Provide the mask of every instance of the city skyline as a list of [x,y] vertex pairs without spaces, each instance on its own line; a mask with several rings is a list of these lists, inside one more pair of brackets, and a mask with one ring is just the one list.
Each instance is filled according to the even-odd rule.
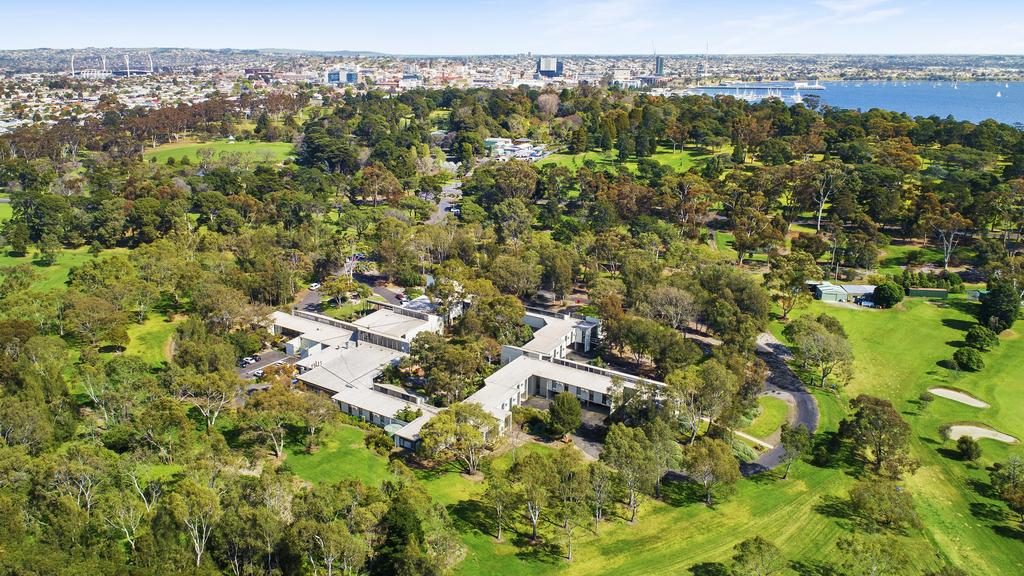
[[679,4],[663,0],[547,0],[527,5],[504,0],[460,1],[429,5],[401,0],[384,5],[316,0],[299,0],[282,11],[280,3],[182,0],[171,10],[158,10],[120,0],[105,4],[102,10],[66,0],[33,5],[21,3],[3,8],[7,27],[0,49],[118,47],[258,48],[375,52],[402,55],[568,54],[698,54],[706,51],[717,54],[767,54],[790,53],[827,54],[1016,54],[1024,52],[1024,5],[1006,0],[993,0],[968,6],[951,0],[795,0],[767,4],[742,0],[725,5],[702,0]]

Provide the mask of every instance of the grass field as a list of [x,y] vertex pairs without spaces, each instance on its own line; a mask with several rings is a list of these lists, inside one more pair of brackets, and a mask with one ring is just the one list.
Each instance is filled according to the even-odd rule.
[[132,323],[128,328],[129,344],[124,352],[140,356],[148,364],[152,366],[158,366],[171,359],[166,355],[167,343],[182,320],[168,321],[163,314],[151,314],[143,324]]
[[286,462],[287,466],[297,475],[311,482],[320,483],[331,483],[346,479],[357,479],[371,485],[378,485],[380,481],[389,476],[386,458],[377,455],[366,448],[363,442],[364,432],[356,427],[344,425],[339,427],[324,440],[319,451],[312,455],[304,453],[301,447],[290,447]]
[[[999,574],[1024,573],[1024,535],[1005,512],[1005,506],[987,496],[987,465],[1004,460],[1011,453],[1022,454],[1022,448],[982,439],[984,454],[979,465],[968,465],[955,458],[952,442],[942,439],[939,430],[943,424],[962,421],[977,421],[1019,438],[1024,438],[1024,403],[1020,400],[1024,387],[1024,340],[1018,334],[1003,334],[1001,347],[985,355],[986,368],[978,373],[957,373],[940,366],[939,362],[949,358],[973,321],[973,305],[958,299],[942,305],[920,299],[908,299],[899,309],[886,311],[833,307],[815,302],[811,312],[826,311],[841,320],[855,347],[855,374],[845,393],[850,397],[866,393],[890,399],[912,426],[914,455],[921,460],[921,469],[907,481],[925,526],[926,537],[942,555],[974,574]],[[984,411],[941,398],[924,407],[917,400],[920,393],[935,385],[947,385],[964,390],[992,404]]]
[[[989,367],[977,374],[956,374],[936,364],[949,357],[972,320],[968,303],[954,300],[948,307],[913,298],[896,310],[883,311],[832,307],[817,302],[799,313],[829,312],[842,321],[852,341],[856,357],[854,377],[841,397],[815,391],[821,412],[821,429],[834,431],[845,414],[845,398],[865,392],[890,399],[913,427],[913,451],[923,467],[906,481],[925,527],[897,537],[911,560],[906,573],[917,574],[942,562],[953,562],[977,575],[1024,574],[1024,543],[1020,532],[1002,504],[984,495],[988,475],[984,467],[1022,449],[982,440],[985,453],[979,466],[968,465],[951,456],[952,443],[940,438],[939,429],[944,423],[969,420],[982,422],[1004,432],[1024,438],[1024,404],[1019,400],[1024,384],[1024,338],[1004,334],[1002,346],[984,356]],[[852,528],[851,521],[835,510],[856,478],[838,468],[821,468],[799,462],[785,482],[774,474],[740,482],[734,494],[711,509],[697,502],[683,485],[669,484],[664,502],[646,501],[634,526],[615,516],[599,528],[599,535],[585,529],[575,541],[576,559],[570,564],[542,547],[533,548],[523,542],[527,524],[520,522],[502,544],[494,541],[489,513],[480,500],[481,484],[451,471],[418,473],[430,494],[449,509],[469,552],[457,571],[461,574],[698,574],[690,569],[707,562],[727,562],[736,543],[759,534],[775,542],[789,559],[800,563],[792,573],[819,574],[822,564],[835,560],[837,539]],[[354,476],[374,483],[387,476],[386,459],[372,454],[362,446],[362,431],[347,426],[331,437],[323,450],[314,456],[290,455],[286,464],[300,476],[315,483]],[[920,392],[938,383],[961,388],[992,404],[991,409],[979,410],[938,398],[924,409],[915,402]],[[764,414],[753,425],[775,428],[782,408],[767,401]],[[553,542],[558,542],[558,528],[546,523],[541,530]]]
[[766,438],[770,436],[781,427],[784,422],[786,422],[789,411],[789,405],[784,401],[778,398],[767,396],[761,396],[758,400],[760,411],[757,417],[745,428],[742,431],[758,438]]
[[[610,151],[590,151],[578,154],[554,154],[538,162],[538,165],[555,164],[563,166],[574,171],[583,166],[586,160],[593,160],[600,167],[625,168],[632,172],[637,172],[637,161],[633,159],[620,163],[617,159],[617,153],[614,149]],[[659,147],[657,151],[651,158],[663,164],[670,166],[677,172],[684,172],[690,168],[707,159],[709,155],[702,149],[689,148],[673,151],[669,148]]]
[[918,246],[911,244],[892,244],[884,248],[879,260],[878,273],[897,275],[902,273],[902,269],[907,265],[908,255],[913,252],[919,252],[918,264],[936,264],[942,266],[942,252],[930,246]]
[[[0,268],[22,264],[33,264],[39,279],[33,283],[33,287],[41,291],[60,290],[64,289],[70,269],[91,260],[94,256],[88,252],[88,247],[82,247],[75,249],[63,249],[54,264],[49,266],[39,265],[35,260],[37,256],[36,251],[30,250],[26,256],[18,257],[12,256],[6,253],[0,253]],[[118,252],[128,252],[123,247],[103,251],[102,256]]]
[[203,149],[213,150],[214,158],[222,154],[238,154],[250,161],[279,163],[294,154],[294,148],[291,143],[281,142],[252,142],[244,141],[230,142],[226,140],[221,140],[205,143],[198,143],[193,141],[165,144],[145,152],[143,157],[147,161],[154,157],[157,163],[165,163],[170,156],[179,161],[184,156],[189,156],[193,164],[199,160],[199,151]]
[[12,216],[12,212],[13,212],[11,204],[7,202],[3,202],[5,203],[0,203],[0,223],[10,219]]

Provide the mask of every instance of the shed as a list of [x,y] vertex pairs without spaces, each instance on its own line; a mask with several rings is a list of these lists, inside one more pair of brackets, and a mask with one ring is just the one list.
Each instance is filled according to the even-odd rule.
[[948,299],[948,290],[940,288],[930,288],[910,287],[907,292],[907,297],[921,297],[937,299]]
[[815,290],[815,298],[824,302],[847,302],[849,299],[849,294],[841,287],[824,281],[823,283],[818,285]]
[[981,289],[979,290],[967,290],[966,295],[968,300],[976,301],[980,301],[981,297],[988,293],[989,290]]

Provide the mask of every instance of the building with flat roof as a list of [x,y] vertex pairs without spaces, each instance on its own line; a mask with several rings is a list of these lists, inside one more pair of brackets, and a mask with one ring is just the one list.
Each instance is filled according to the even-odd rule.
[[564,69],[564,64],[561,59],[554,57],[542,57],[538,59],[537,64],[536,73],[543,78],[547,78],[562,77]]
[[[416,447],[422,427],[442,409],[430,405],[427,399],[402,387],[376,381],[381,372],[407,355],[412,338],[425,331],[439,332],[444,328],[429,302],[420,301],[407,307],[379,304],[379,310],[350,323],[307,312],[274,313],[272,332],[292,337],[287,344],[303,355],[296,364],[300,372],[296,378],[310,391],[328,394],[345,413],[388,429],[398,447],[412,449]],[[600,336],[600,322],[596,319],[529,309],[522,320],[534,330],[532,339],[521,347],[504,346],[501,355],[502,366],[484,380],[484,385],[465,400],[480,405],[499,422],[499,433],[511,425],[511,411],[532,396],[550,399],[563,392],[574,394],[584,408],[607,413],[615,409],[613,388],[634,389],[641,379],[632,375],[572,361],[566,358],[569,351],[589,352]],[[412,414],[417,416],[410,421],[402,420]]]

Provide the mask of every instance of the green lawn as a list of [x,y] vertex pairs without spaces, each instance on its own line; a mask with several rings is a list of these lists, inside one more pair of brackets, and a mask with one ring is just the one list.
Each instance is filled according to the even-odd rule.
[[[600,167],[625,168],[632,172],[637,172],[637,161],[633,159],[620,163],[617,159],[617,150],[609,151],[590,151],[578,154],[572,154],[562,153],[554,154],[538,162],[539,166],[550,164],[560,165],[574,171],[583,166],[586,160],[593,160]],[[669,148],[659,146],[657,152],[650,157],[663,164],[670,166],[678,172],[683,172],[705,160],[710,156],[702,149],[689,148],[673,151]]]
[[215,158],[222,154],[238,154],[249,161],[279,163],[294,154],[294,148],[291,143],[281,142],[259,142],[218,140],[206,143],[184,142],[165,144],[145,152],[143,157],[147,161],[154,157],[157,163],[165,163],[170,156],[179,161],[184,156],[189,156],[193,163],[198,162],[200,149],[209,149],[213,151]]
[[13,212],[11,204],[7,202],[3,202],[5,203],[0,203],[0,223],[10,219]]
[[787,419],[789,411],[789,405],[784,401],[778,398],[767,396],[763,396],[757,399],[760,411],[756,418],[745,428],[742,431],[755,437],[764,439],[770,436],[780,428]]
[[[70,268],[83,264],[94,257],[88,251],[88,247],[82,247],[75,249],[63,249],[54,264],[49,266],[42,266],[35,261],[36,255],[35,251],[30,250],[28,255],[20,257],[12,256],[6,253],[0,253],[0,269],[5,267],[28,263],[34,265],[34,270],[39,275],[39,279],[33,283],[33,287],[41,291],[64,290]],[[123,247],[103,251],[102,256],[118,252],[128,252]]]
[[366,448],[363,441],[365,433],[355,426],[343,425],[336,428],[323,442],[319,451],[312,455],[304,453],[301,447],[289,447],[286,465],[299,477],[315,483],[331,483],[346,479],[357,479],[374,487],[390,475],[387,466],[387,458],[379,456]]
[[[977,575],[1024,574],[1024,541],[1002,504],[983,495],[987,474],[984,467],[1022,449],[982,440],[985,453],[979,467],[969,466],[938,451],[953,446],[939,437],[939,427],[944,423],[968,420],[981,422],[1024,439],[1024,402],[1020,401],[1024,380],[1024,338],[1005,334],[1001,347],[985,356],[988,366],[981,374],[957,375],[936,364],[949,357],[971,321],[969,304],[958,300],[944,307],[916,298],[891,311],[833,307],[817,302],[795,314],[828,312],[841,320],[850,335],[856,356],[855,375],[841,397],[817,391],[822,430],[835,430],[845,413],[845,398],[868,392],[892,400],[914,430],[913,450],[923,467],[906,481],[925,527],[897,537],[911,560],[907,573],[918,574],[943,562],[953,562]],[[665,502],[646,501],[636,524],[630,525],[617,515],[601,526],[598,534],[582,529],[576,542],[576,559],[571,563],[524,543],[525,522],[520,522],[502,544],[494,541],[489,513],[479,499],[482,485],[453,471],[417,472],[432,496],[447,506],[467,545],[467,558],[458,567],[459,574],[689,574],[693,566],[707,562],[727,562],[736,543],[759,534],[775,542],[789,559],[805,563],[809,575],[817,564],[836,559],[836,540],[850,529],[849,520],[836,515],[834,503],[845,497],[856,478],[842,470],[798,463],[785,482],[775,476],[739,482],[734,494],[711,509],[697,502],[681,486],[667,486]],[[386,460],[362,448],[362,431],[346,426],[330,437],[326,447],[314,456],[291,454],[286,463],[301,477],[316,482],[355,477],[375,483],[386,476]],[[978,410],[938,398],[923,410],[915,402],[920,392],[939,383],[963,389],[993,404],[988,410]],[[769,400],[755,426],[777,427],[767,421],[779,417],[779,407]],[[541,532],[553,542],[559,542],[558,527],[545,523]],[[772,332],[782,331],[776,322]]]
[[[964,421],[980,422],[1018,438],[1024,438],[1024,402],[1020,402],[1024,386],[1024,339],[1015,334],[1003,334],[1001,347],[985,355],[986,369],[974,374],[951,372],[937,363],[950,357],[973,321],[973,305],[957,298],[942,306],[922,299],[909,299],[896,310],[883,311],[842,308],[815,302],[808,311],[816,313],[825,311],[841,320],[854,345],[855,373],[845,393],[849,398],[864,392],[889,399],[913,427],[913,454],[922,461],[920,470],[906,481],[925,525],[925,536],[940,554],[974,574],[1001,574],[1024,573],[1024,544],[1021,533],[1000,502],[986,497],[987,473],[984,468],[1012,453],[1022,454],[1022,448],[982,439],[984,454],[978,466],[967,465],[952,456],[953,443],[943,439],[938,431],[943,424]],[[940,398],[923,408],[916,401],[920,393],[935,385],[947,385],[964,390],[992,404],[990,408],[981,410]]]
[[129,343],[125,352],[140,356],[146,362],[152,366],[159,366],[170,360],[165,353],[168,340],[172,337],[176,328],[183,320],[168,321],[164,315],[154,313],[142,324],[133,323],[128,327]]
[[930,246],[918,246],[911,244],[893,244],[884,248],[879,260],[878,273],[896,275],[901,274],[903,269],[907,264],[907,256],[912,252],[920,252],[919,264],[942,264],[942,252]]

